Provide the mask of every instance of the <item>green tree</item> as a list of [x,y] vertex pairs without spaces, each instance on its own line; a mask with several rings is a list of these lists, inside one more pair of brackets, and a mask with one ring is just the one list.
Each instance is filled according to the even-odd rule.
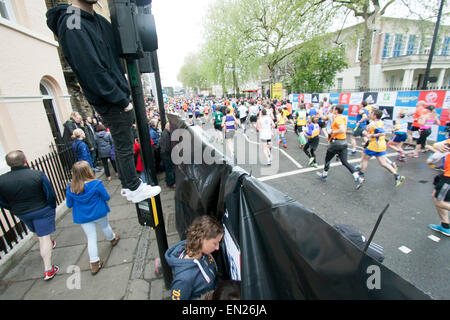
[[349,66],[346,61],[345,48],[342,46],[328,49],[319,42],[313,41],[301,46],[301,52],[295,57],[294,62],[295,73],[294,74],[287,84],[292,89],[301,92],[321,92],[328,87],[332,86],[336,73],[341,71]]
[[331,4],[323,0],[240,0],[241,11],[245,12],[244,18],[241,22],[241,27],[246,37],[254,44],[268,69],[271,82],[276,82],[275,75],[275,69],[283,60],[296,51],[297,45],[313,38],[321,34],[327,30],[328,23],[335,12],[329,9]]
[[180,71],[177,77],[178,80],[182,83],[185,88],[190,88],[194,89],[198,92],[201,88],[207,88],[209,84],[207,77],[205,74],[205,69],[198,53],[189,55],[185,58],[185,62]]
[[214,83],[221,84],[223,92],[226,93],[226,88],[232,86],[234,91],[239,92],[240,83],[247,81],[251,76],[255,74],[255,62],[258,58],[257,52],[255,51],[254,46],[245,35],[241,22],[244,18],[244,13],[239,5],[239,0],[215,0],[208,9],[204,27],[205,31],[205,42],[202,48],[202,60],[206,68],[206,73],[209,79]]

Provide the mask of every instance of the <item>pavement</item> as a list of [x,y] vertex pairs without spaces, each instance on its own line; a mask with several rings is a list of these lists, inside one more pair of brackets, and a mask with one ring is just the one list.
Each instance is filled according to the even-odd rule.
[[[121,238],[118,244],[113,249],[99,228],[97,227],[99,255],[104,262],[104,266],[95,276],[91,275],[85,234],[79,225],[73,223],[71,209],[66,208],[57,218],[56,231],[51,237],[57,242],[52,254],[52,263],[58,265],[60,269],[56,276],[47,282],[43,280],[43,265],[37,241],[30,235],[21,242],[28,242],[29,249],[22,253],[10,251],[16,255],[6,270],[0,269],[0,300],[167,300],[170,294],[162,275],[155,273],[155,259],[160,257],[154,229],[139,224],[135,205],[120,195],[120,181],[113,176],[112,181],[107,181],[102,172],[98,175],[102,180],[111,197],[109,204],[111,211],[108,216],[113,231],[119,233]],[[177,243],[180,239],[175,228],[175,211],[174,200],[175,190],[167,187],[164,178],[165,173],[160,173],[157,178],[162,191],[160,196],[169,247]]]

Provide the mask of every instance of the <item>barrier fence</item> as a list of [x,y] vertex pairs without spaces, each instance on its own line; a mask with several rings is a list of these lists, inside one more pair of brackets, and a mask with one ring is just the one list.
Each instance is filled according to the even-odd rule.
[[[57,145],[51,144],[52,151],[51,152],[37,159],[28,162],[30,169],[37,170],[44,172],[52,185],[56,196],[56,204],[59,205],[65,201],[66,187],[70,182],[72,177],[71,168],[75,160],[75,156],[71,147],[64,145]],[[29,232],[25,224],[7,210],[1,208],[0,223],[0,260],[5,255],[26,236]]]
[[415,110],[418,101],[424,101],[425,106],[432,106],[436,108],[440,123],[432,126],[432,132],[428,139],[439,142],[447,139],[448,133],[446,130],[448,121],[450,123],[450,90],[413,90],[387,91],[379,89],[380,91],[372,90],[374,91],[355,92],[347,91],[327,93],[297,94],[290,94],[289,98],[295,109],[302,100],[306,104],[311,104],[316,106],[326,98],[334,104],[339,104],[344,106],[344,115],[348,120],[347,126],[353,129],[356,125],[356,119],[360,108],[360,104],[363,100],[371,104],[376,106],[383,111],[383,119],[385,127],[388,131],[392,129],[393,122],[397,117],[400,112],[405,112],[412,123],[411,117]]
[[[225,232],[219,252],[213,253],[219,269],[218,276],[223,279],[241,280],[241,296],[243,300],[330,299],[430,299],[430,297],[360,249],[338,231],[323,220],[310,210],[286,195],[253,177],[238,166],[234,166],[224,158],[209,164],[206,160],[199,161],[194,153],[200,151],[193,146],[202,146],[202,154],[223,154],[205,140],[205,135],[198,132],[176,115],[168,114],[171,130],[184,129],[187,134],[183,135],[182,140],[172,141],[175,153],[179,154],[183,153],[183,162],[175,166],[176,183],[175,200],[176,227],[181,239],[185,239],[187,229],[195,218],[202,215],[210,215],[223,222]],[[383,285],[375,290],[372,281],[374,275],[382,280]]]

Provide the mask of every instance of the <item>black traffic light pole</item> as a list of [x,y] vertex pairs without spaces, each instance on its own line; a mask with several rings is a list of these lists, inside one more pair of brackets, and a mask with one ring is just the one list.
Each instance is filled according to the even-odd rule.
[[151,62],[155,76],[156,89],[157,93],[157,97],[158,105],[161,117],[161,127],[163,131],[164,129],[166,124],[166,120],[164,104],[162,92],[161,80],[160,75],[158,59],[156,51],[152,51],[154,52],[151,52]]
[[[153,17],[150,12],[145,12],[151,3],[151,0],[108,0],[110,10],[113,29],[120,52],[121,57],[125,58],[127,67],[128,78],[131,90],[137,129],[141,148],[141,152],[146,180],[153,185],[158,184],[155,168],[144,98],[141,76],[140,64],[145,57],[145,53],[151,53],[157,50],[157,42],[156,29]],[[168,265],[164,255],[168,248],[167,238],[160,197],[159,195],[135,205],[140,224],[151,226],[155,231],[166,289],[171,287],[172,275],[171,269]]]
[[422,90],[426,90],[427,89],[429,76],[432,62],[436,43],[437,39],[442,11],[445,0],[441,0],[440,6],[436,23],[432,42],[428,59],[427,66],[424,77],[422,88]]
[[[132,58],[126,58],[127,68],[131,89],[137,128],[141,149],[141,153],[145,172],[146,180],[158,184],[152,149],[147,117],[145,107],[145,103],[141,78],[141,74],[139,70],[139,66],[137,60]],[[152,203],[152,199],[147,200],[150,212],[156,210],[153,214],[156,218],[154,229],[158,246],[162,269],[165,282],[166,288],[170,288],[172,280],[172,274],[164,255],[168,248],[167,238],[162,208],[159,194],[153,198],[156,203]],[[137,211],[139,209],[137,204]]]

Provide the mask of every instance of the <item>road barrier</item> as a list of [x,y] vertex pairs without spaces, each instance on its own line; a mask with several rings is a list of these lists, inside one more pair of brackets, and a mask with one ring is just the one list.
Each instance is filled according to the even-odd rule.
[[[177,186],[175,196],[176,226],[181,239],[185,239],[186,229],[195,218],[202,215],[211,215],[224,223],[225,232],[220,251],[214,254],[219,268],[219,278],[241,280],[241,297],[246,300],[261,299],[275,300],[286,299],[430,299],[430,297],[401,277],[365,253],[335,229],[307,208],[279,191],[253,177],[239,167],[231,165],[226,159],[212,164],[190,161],[194,158],[192,154],[189,161],[176,165],[175,169]],[[192,145],[201,144],[203,149],[213,148],[198,131],[189,126],[176,115],[168,114],[171,130],[182,129],[188,131]],[[172,141],[175,146],[179,141]]]

